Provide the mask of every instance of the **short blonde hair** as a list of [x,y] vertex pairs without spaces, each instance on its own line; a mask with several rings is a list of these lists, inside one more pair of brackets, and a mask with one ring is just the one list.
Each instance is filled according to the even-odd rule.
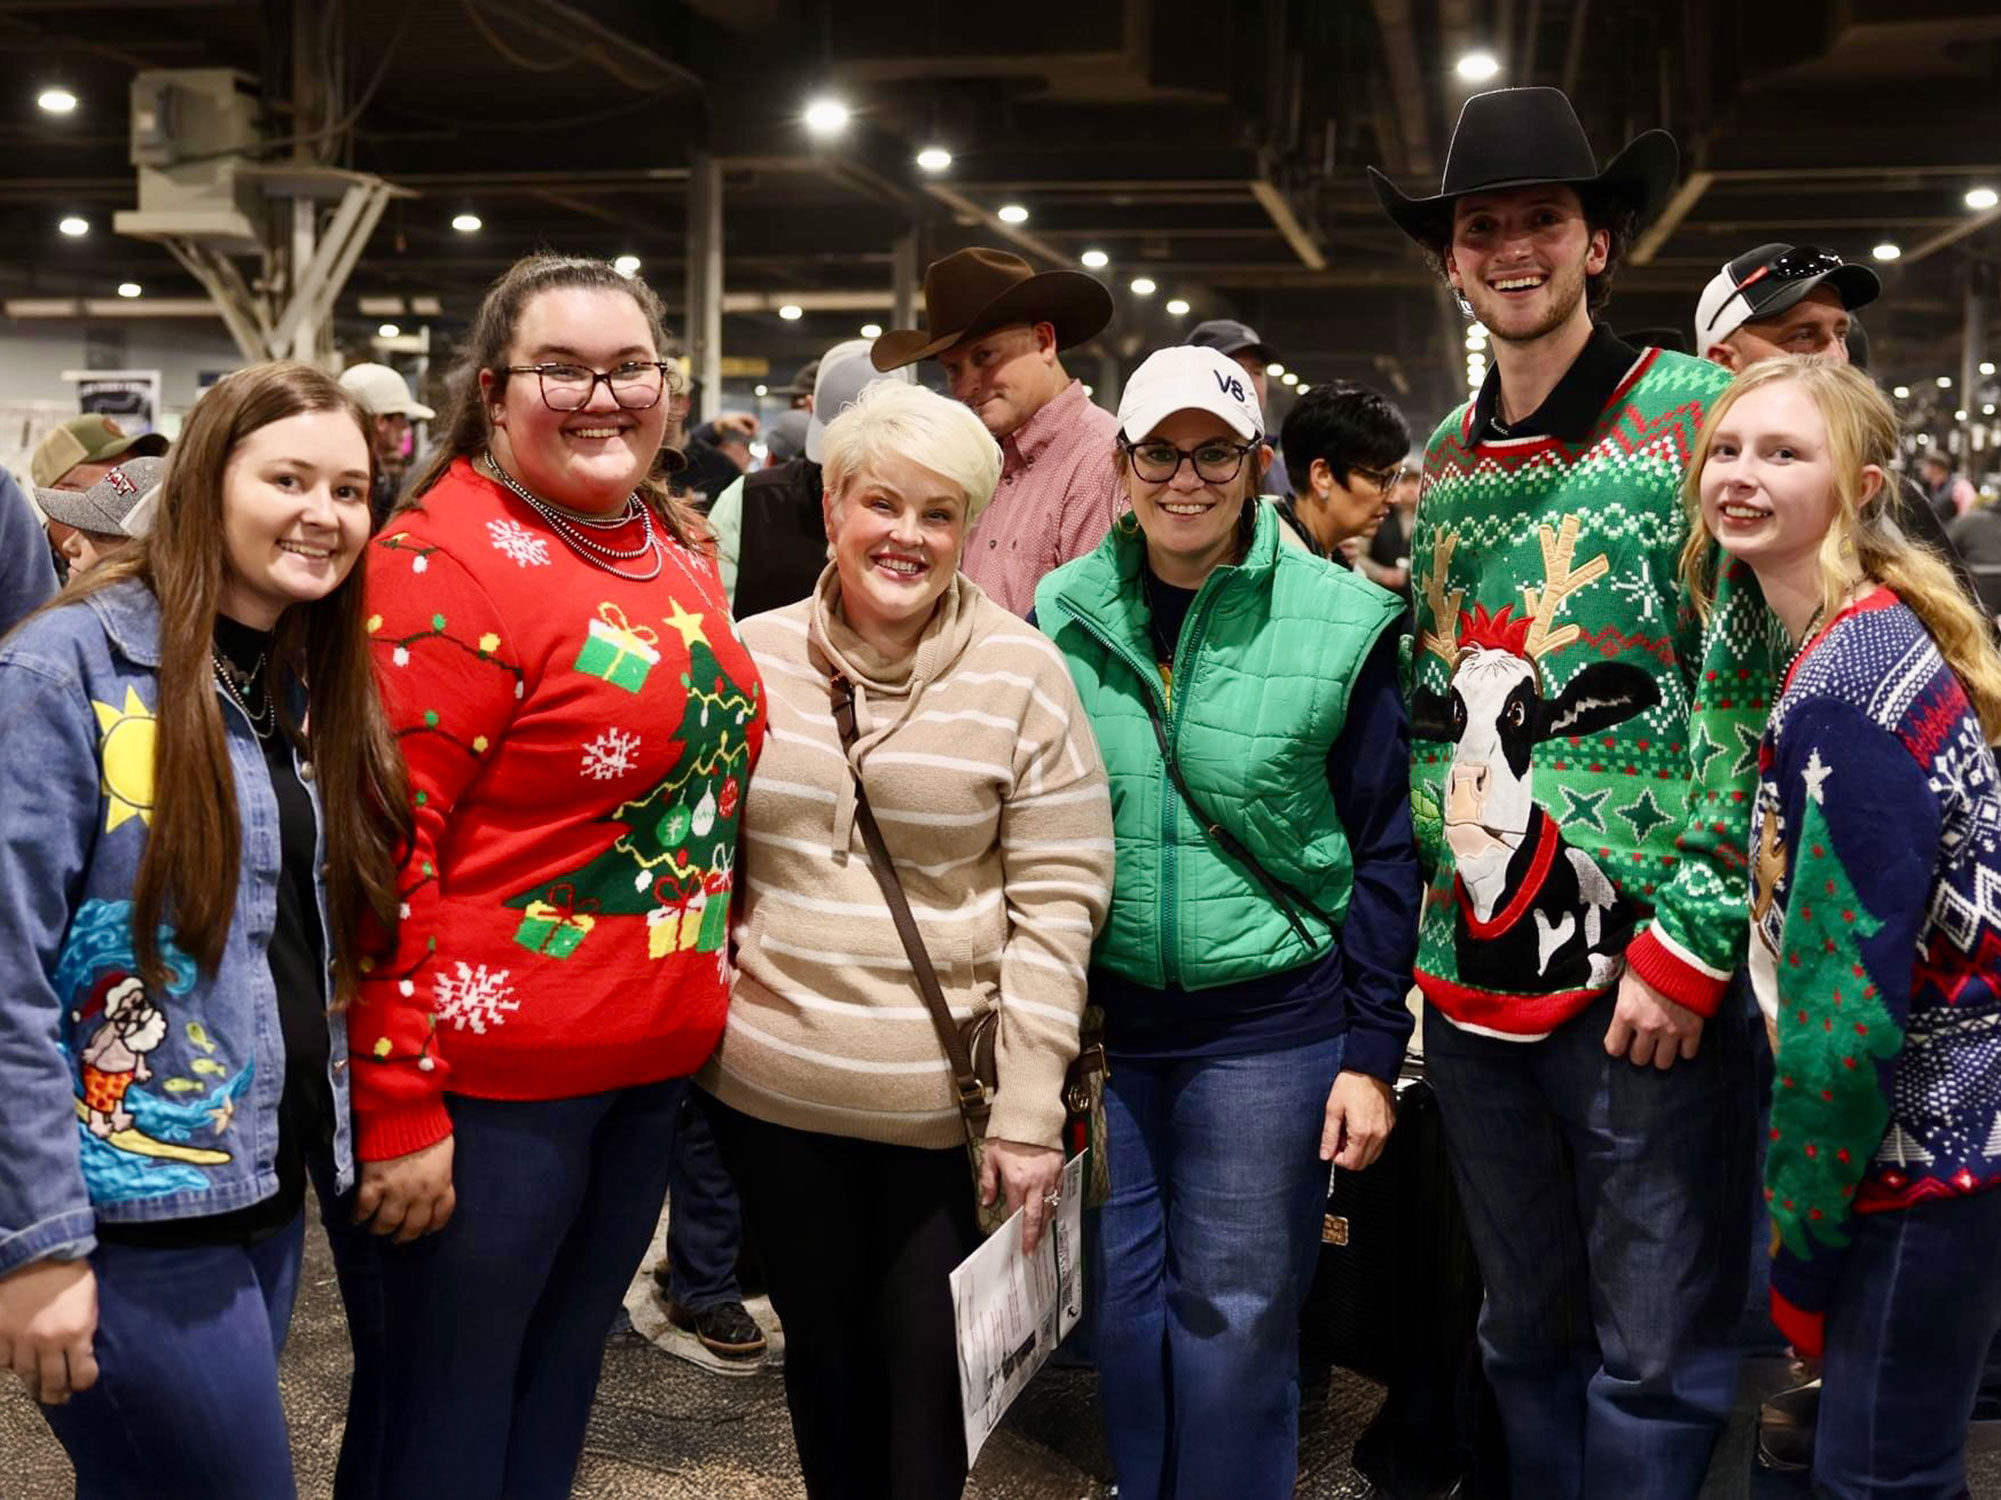
[[1003,461],[1000,448],[976,415],[961,403],[924,388],[889,380],[874,381],[826,427],[820,443],[824,489],[838,499],[849,482],[888,456],[907,458],[957,484],[966,495],[966,523],[969,529],[993,497]]

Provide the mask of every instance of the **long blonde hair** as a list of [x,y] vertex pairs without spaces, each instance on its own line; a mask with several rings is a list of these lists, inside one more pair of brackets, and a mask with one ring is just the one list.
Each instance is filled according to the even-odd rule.
[[[1894,409],[1873,383],[1853,367],[1818,356],[1782,356],[1758,362],[1742,372],[1710,406],[1684,478],[1683,495],[1690,529],[1681,559],[1681,573],[1705,618],[1713,597],[1718,546],[1702,515],[1701,479],[1714,435],[1731,406],[1751,391],[1785,382],[1795,382],[1820,411],[1828,433],[1836,511],[1819,549],[1822,611],[1830,619],[1857,584],[1867,580],[1889,587],[1915,612],[1967,693],[1990,743],[2001,738],[2001,652],[1994,646],[1986,618],[1964,594],[1949,566],[1925,545],[1906,538],[1891,514],[1898,477],[1891,466],[1897,451],[1898,425]],[[1883,473],[1880,489],[1865,499],[1863,470],[1873,464]]]

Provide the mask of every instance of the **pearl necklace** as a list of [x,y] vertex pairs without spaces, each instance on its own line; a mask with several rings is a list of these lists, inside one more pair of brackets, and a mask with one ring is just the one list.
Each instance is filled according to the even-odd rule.
[[[261,741],[268,741],[276,731],[276,711],[275,702],[267,691],[262,714],[253,714],[238,683],[236,671],[231,664],[226,664],[220,654],[212,646],[211,659],[216,679],[227,695],[244,715],[257,739]],[[266,658],[260,653],[256,666],[244,676],[245,684],[256,680],[263,670]]]
[[[608,517],[588,516],[558,507],[536,496],[497,463],[490,451],[482,455],[486,466],[495,479],[537,513],[572,552],[594,567],[627,581],[646,582],[659,577],[666,548],[655,538],[650,509],[634,491],[618,514]],[[638,547],[623,550],[588,538],[583,530],[610,531],[627,525],[636,516],[642,526],[642,541]],[[630,572],[619,566],[651,554],[652,570],[644,573]]]

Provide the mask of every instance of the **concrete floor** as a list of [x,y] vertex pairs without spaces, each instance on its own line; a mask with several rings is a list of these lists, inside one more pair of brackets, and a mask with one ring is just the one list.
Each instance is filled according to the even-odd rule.
[[[574,1494],[584,1500],[801,1500],[780,1374],[772,1370],[738,1378],[718,1376],[664,1353],[634,1333],[612,1339]],[[987,1444],[966,1491],[968,1500],[1103,1500],[1108,1472],[1091,1373],[1079,1369],[1046,1369]],[[302,1500],[329,1497],[345,1397],[348,1347],[325,1242],[315,1224],[282,1376]],[[1376,1411],[1381,1389],[1345,1371],[1308,1388],[1302,1408],[1300,1500],[1358,1500],[1371,1490],[1347,1463],[1354,1439]],[[74,1490],[67,1459],[16,1382],[0,1379],[0,1500],[69,1500]],[[1767,1364],[1748,1371],[1744,1406],[1720,1445],[1702,1500],[1805,1500],[1806,1490],[1786,1476],[1754,1475],[1751,1416],[1776,1367]],[[1973,1500],[2001,1500],[2001,1457],[1985,1453],[1975,1461]]]

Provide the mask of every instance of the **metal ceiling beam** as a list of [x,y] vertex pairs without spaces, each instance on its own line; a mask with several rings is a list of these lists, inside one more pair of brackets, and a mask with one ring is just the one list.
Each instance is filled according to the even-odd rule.
[[1373,0],[1373,9],[1383,43],[1406,170],[1414,175],[1429,176],[1435,169],[1426,110],[1429,96],[1418,60],[1418,50],[1409,0]]
[[637,90],[670,86],[705,92],[706,80],[692,69],[634,40],[628,31],[609,26],[588,11],[559,0],[468,0],[468,7],[482,20],[498,12],[524,31],[541,35],[559,56],[569,55],[593,62],[624,85]]
[[1917,246],[1905,251],[1899,260],[1898,265],[1906,266],[1922,261],[1938,251],[2001,221],[2001,205],[1996,208],[1969,214],[1964,222],[1937,234]]
[[[1327,259],[1317,239],[1295,212],[1289,195],[1268,177],[1260,177],[1247,183],[1252,195],[1272,220],[1273,225],[1290,246],[1303,265],[1314,271],[1325,270]],[[1162,231],[1171,238],[1172,230]]]
[[1645,265],[1651,261],[1715,181],[1715,174],[1707,171],[1692,171],[1677,188],[1657,219],[1635,242],[1628,258],[1628,264]]
[[962,218],[978,223],[1002,239],[1056,266],[1069,267],[1073,259],[1064,250],[1039,236],[1018,226],[1005,223],[987,209],[951,187],[938,183],[924,183],[924,191]]

